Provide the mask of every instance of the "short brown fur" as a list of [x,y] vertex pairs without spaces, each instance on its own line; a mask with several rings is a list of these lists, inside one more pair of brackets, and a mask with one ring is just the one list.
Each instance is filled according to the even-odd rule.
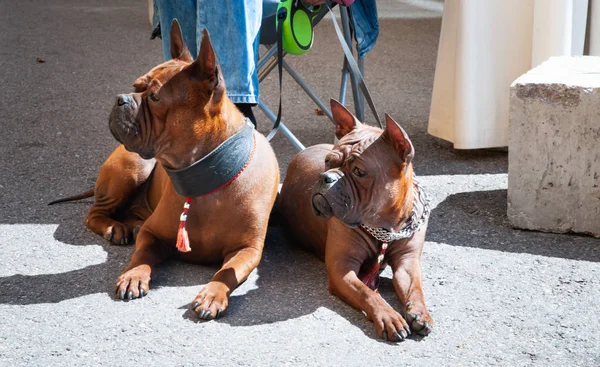
[[174,169],[184,168],[202,157],[245,126],[245,118],[227,97],[223,76],[207,32],[203,36],[198,58],[193,61],[183,41],[178,24],[174,22],[170,33],[173,59],[158,66],[134,82],[135,93],[119,96],[111,115],[110,130],[121,143],[102,166],[95,187],[95,203],[85,220],[89,229],[116,244],[125,244],[133,241],[134,233],[136,250],[129,264],[116,281],[117,297],[130,299],[143,296],[149,292],[151,274],[155,266],[171,257],[194,263],[224,262],[222,267],[202,289],[192,303],[194,309],[204,320],[218,317],[226,313],[230,294],[257,266],[261,258],[270,212],[276,197],[279,180],[278,164],[272,149],[262,134],[254,132],[256,150],[251,161],[241,175],[225,188],[206,196],[193,198],[187,221],[191,252],[181,253],[175,247],[178,227],[185,197],[177,194],[163,167]]
[[377,335],[396,341],[404,340],[409,329],[425,336],[432,330],[433,322],[425,304],[421,283],[420,260],[426,230],[427,222],[411,238],[391,242],[383,262],[392,266],[394,287],[404,307],[404,317],[384,300],[379,293],[372,290],[359,279],[374,266],[382,244],[358,226],[362,225],[384,228],[390,231],[398,231],[413,209],[413,178],[412,159],[415,151],[406,134],[398,124],[386,115],[386,131],[363,125],[348,111],[333,99],[331,105],[336,127],[336,134],[340,141],[334,145],[319,145],[307,148],[293,159],[289,166],[279,199],[279,207],[290,230],[300,246],[314,253],[325,262],[329,277],[329,291],[355,308],[365,312],[369,320],[374,322]]

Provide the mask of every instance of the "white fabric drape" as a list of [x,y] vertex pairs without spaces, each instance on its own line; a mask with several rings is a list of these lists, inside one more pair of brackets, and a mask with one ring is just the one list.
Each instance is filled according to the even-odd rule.
[[453,142],[456,149],[475,149],[508,146],[508,135],[509,87],[516,78],[552,56],[567,55],[582,55],[585,35],[588,0],[446,0],[444,9],[432,98],[428,130],[431,135]]

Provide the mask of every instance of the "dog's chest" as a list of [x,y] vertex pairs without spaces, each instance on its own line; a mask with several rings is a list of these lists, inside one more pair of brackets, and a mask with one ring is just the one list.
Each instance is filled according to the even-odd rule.
[[[197,263],[209,263],[222,261],[225,254],[240,242],[240,238],[243,237],[243,233],[237,231],[241,220],[240,215],[227,201],[215,200],[197,202],[193,201],[189,210],[185,226],[188,234],[191,251],[185,253],[179,252],[179,256],[182,260]],[[174,234],[172,244],[174,247],[176,241],[178,224],[176,224],[173,232]]]

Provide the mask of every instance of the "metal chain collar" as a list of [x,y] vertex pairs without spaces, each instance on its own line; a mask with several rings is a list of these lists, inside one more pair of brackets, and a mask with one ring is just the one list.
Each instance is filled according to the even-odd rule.
[[[416,180],[414,180],[414,191],[413,189],[414,205],[411,215],[399,232],[391,232],[382,228],[376,228],[362,225],[360,226],[376,239],[384,243],[408,238],[418,231],[430,214],[430,209],[429,200],[425,194],[425,192]],[[420,202],[423,206],[423,211],[420,217],[417,219],[417,203]]]

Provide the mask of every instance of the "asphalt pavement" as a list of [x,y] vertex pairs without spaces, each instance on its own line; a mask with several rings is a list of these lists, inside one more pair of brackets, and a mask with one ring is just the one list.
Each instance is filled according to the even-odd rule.
[[[506,217],[507,153],[500,150],[456,151],[450,144],[426,134],[441,17],[439,0],[385,0],[379,41],[366,60],[366,79],[378,107],[392,116],[409,132],[416,150],[415,171],[432,199],[433,209],[422,263],[425,297],[436,325],[432,335],[394,344],[378,339],[370,322],[364,316],[327,292],[327,276],[323,263],[288,244],[281,227],[270,227],[262,263],[233,295],[227,317],[203,323],[189,309],[191,301],[217,268],[171,262],[157,268],[149,296],[129,302],[117,301],[112,294],[116,278],[128,262],[134,248],[113,246],[87,230],[83,220],[91,205],[90,200],[47,207],[49,200],[91,189],[101,164],[117,144],[108,131],[108,113],[117,93],[129,91],[135,79],[163,60],[160,42],[150,40],[146,1],[88,0],[2,0],[0,10],[0,366],[134,365],[181,366],[243,365],[248,366],[365,366],[403,365],[420,366],[494,365],[517,366],[600,366],[600,240],[585,236],[551,234],[511,229]],[[323,99],[338,97],[342,54],[330,22],[324,21],[318,26],[314,48],[305,56],[287,59]],[[284,121],[306,146],[333,140],[333,130],[327,118],[316,113],[308,97],[285,76],[283,100]],[[280,134],[272,141],[283,171],[296,151]],[[261,85],[262,98],[273,108],[279,99],[276,75],[272,75]],[[384,274],[381,292],[391,305],[398,307],[388,269]],[[261,131],[268,131],[269,123],[257,112]]]

